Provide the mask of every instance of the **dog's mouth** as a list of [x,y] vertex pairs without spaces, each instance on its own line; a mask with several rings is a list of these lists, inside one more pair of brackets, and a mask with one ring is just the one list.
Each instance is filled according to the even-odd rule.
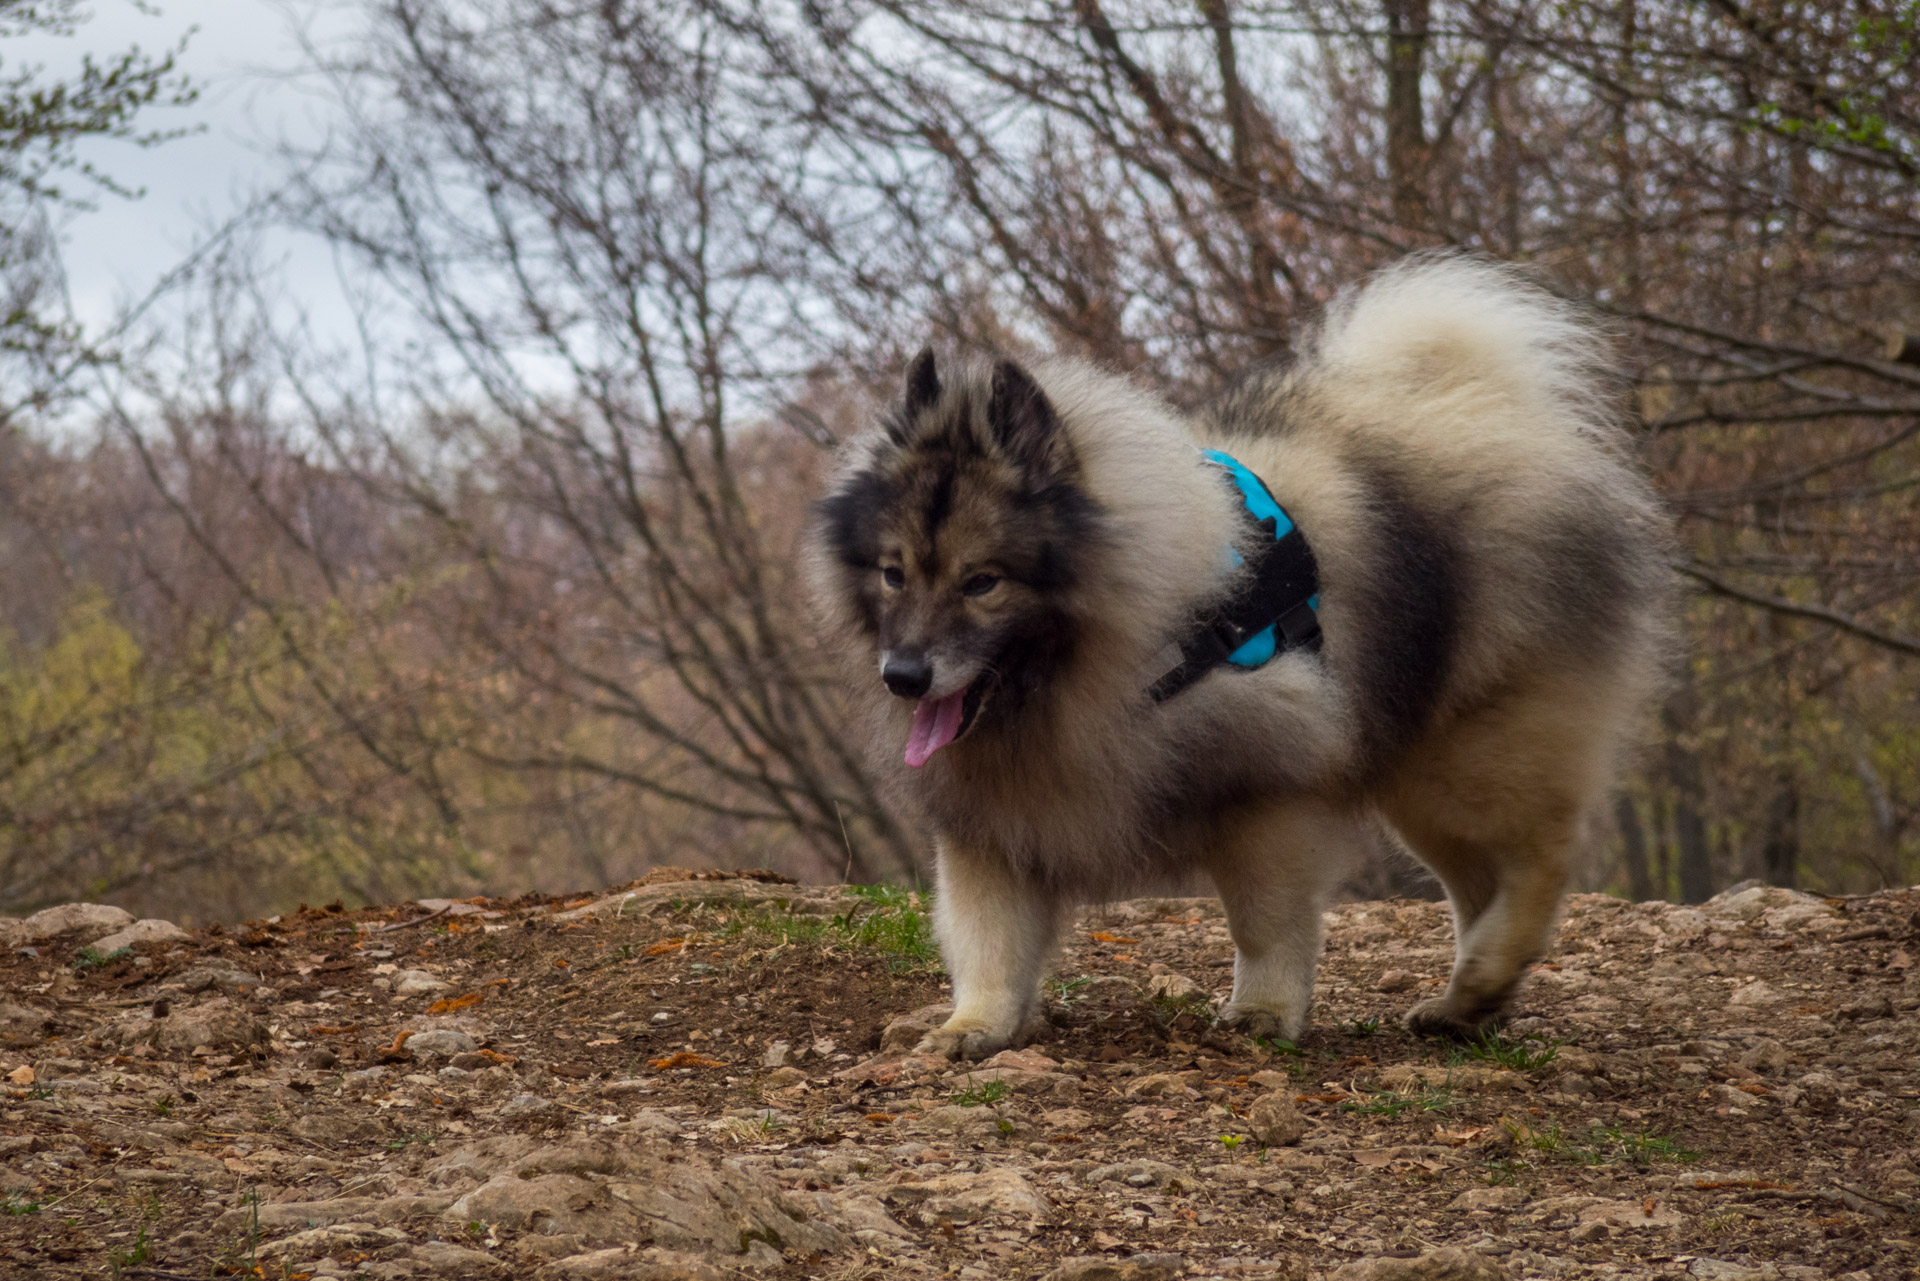
[[916,769],[925,765],[935,753],[962,737],[970,730],[991,694],[995,681],[989,668],[962,690],[943,697],[922,699],[915,705],[913,719],[905,752],[905,764]]

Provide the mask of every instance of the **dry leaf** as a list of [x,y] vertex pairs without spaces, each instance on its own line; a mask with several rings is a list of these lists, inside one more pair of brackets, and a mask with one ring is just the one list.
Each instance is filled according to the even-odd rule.
[[656,1072],[685,1067],[697,1067],[718,1068],[727,1066],[723,1063],[688,1051],[682,1051],[661,1058],[650,1060],[650,1065]]
[[479,1003],[482,999],[482,994],[477,991],[457,997],[435,1001],[428,1008],[428,1014],[440,1014],[460,1010]]
[[1115,935],[1104,931],[1089,932],[1088,936],[1091,941],[1114,944],[1137,944],[1140,940],[1133,938]]

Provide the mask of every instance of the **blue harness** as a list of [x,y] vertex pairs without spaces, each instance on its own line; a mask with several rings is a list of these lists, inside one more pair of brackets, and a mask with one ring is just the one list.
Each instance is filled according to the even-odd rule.
[[[1224,663],[1247,669],[1257,668],[1288,649],[1319,650],[1322,638],[1317,616],[1319,583],[1315,559],[1305,537],[1255,473],[1222,450],[1203,450],[1206,461],[1221,467],[1241,498],[1245,519],[1265,536],[1251,574],[1242,577],[1237,592],[1198,611],[1177,641],[1181,661],[1154,682],[1148,691],[1156,703],[1165,702],[1198,681],[1213,668]],[[1230,563],[1236,568],[1244,562],[1240,552],[1229,546]]]

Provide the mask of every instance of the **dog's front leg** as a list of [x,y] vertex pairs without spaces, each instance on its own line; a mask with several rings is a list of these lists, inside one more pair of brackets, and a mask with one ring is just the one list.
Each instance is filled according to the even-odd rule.
[[1222,897],[1236,951],[1233,992],[1219,1019],[1252,1035],[1297,1039],[1305,1027],[1322,938],[1322,912],[1345,875],[1365,853],[1366,827],[1358,815],[1314,801],[1300,800],[1249,810],[1227,823],[1205,861]]
[[1058,897],[1031,877],[1014,870],[998,853],[968,849],[943,838],[938,849],[935,926],[954,991],[954,1012],[947,1022],[921,1040],[916,1052],[976,1060],[1025,1040],[1037,1031],[1041,1018],[1038,989],[1041,971],[1056,935],[1059,912]]

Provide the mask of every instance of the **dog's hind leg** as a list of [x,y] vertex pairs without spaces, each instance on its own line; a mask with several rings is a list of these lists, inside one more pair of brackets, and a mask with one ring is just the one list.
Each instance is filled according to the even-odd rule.
[[1565,686],[1502,699],[1410,754],[1411,763],[1379,799],[1389,820],[1446,887],[1454,916],[1457,956],[1446,992],[1412,1007],[1406,1018],[1411,1030],[1432,1034],[1470,1035],[1498,1018],[1531,963],[1544,953],[1587,821],[1609,783],[1615,728],[1597,689],[1568,690]]
[[1062,904],[1055,891],[1014,869],[996,854],[966,849],[943,838],[937,856],[938,887],[933,919],[955,995],[955,1010],[946,1023],[923,1038],[915,1052],[976,1060],[1031,1037],[1040,1022],[1039,987],[1041,972],[1056,937]]
[[1348,810],[1315,801],[1296,800],[1243,810],[1226,823],[1203,858],[1224,902],[1236,951],[1233,994],[1221,1013],[1221,1022],[1238,1026],[1251,1035],[1297,1039],[1305,1025],[1323,933],[1322,913],[1339,884],[1364,854],[1370,834],[1367,820]]

